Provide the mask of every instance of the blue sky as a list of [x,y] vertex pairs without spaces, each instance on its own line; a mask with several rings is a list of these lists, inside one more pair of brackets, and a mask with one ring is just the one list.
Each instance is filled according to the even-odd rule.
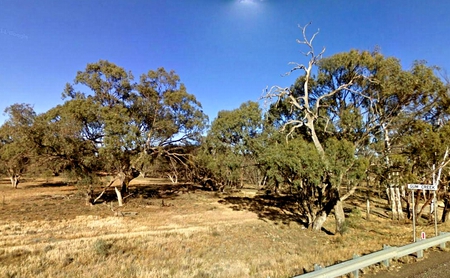
[[133,72],[136,79],[142,74],[159,67],[176,71],[189,92],[197,97],[211,120],[216,117],[218,111],[237,108],[242,103],[249,100],[257,101],[266,87],[274,85],[288,86],[294,82],[296,76],[280,77],[290,69],[289,62],[306,62],[301,53],[304,48],[295,41],[302,36],[298,26],[313,22],[309,29],[310,35],[320,28],[320,33],[315,41],[316,49],[326,48],[325,56],[354,49],[371,50],[378,45],[383,55],[399,57],[405,69],[409,68],[414,60],[425,60],[432,64],[450,70],[450,1],[398,0],[383,1],[377,0],[183,0],[149,0],[121,1],[105,0],[51,1],[45,0],[37,1],[5,0],[0,3],[0,125],[5,119],[3,112],[6,107],[15,103],[27,103],[33,105],[36,112],[41,113],[63,102],[61,96],[65,83],[72,82],[78,70],[83,70],[88,63],[107,60]]

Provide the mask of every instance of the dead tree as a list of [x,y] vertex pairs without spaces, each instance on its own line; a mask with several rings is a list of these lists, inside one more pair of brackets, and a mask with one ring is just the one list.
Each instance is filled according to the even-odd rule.
[[[267,100],[276,100],[276,104],[282,100],[287,100],[291,108],[291,111],[297,111],[301,112],[302,117],[295,119],[289,119],[283,126],[283,130],[289,130],[286,139],[287,141],[295,130],[305,126],[308,129],[310,138],[324,162],[327,160],[323,146],[316,132],[316,121],[320,118],[319,111],[321,110],[323,102],[342,91],[351,87],[359,76],[355,75],[346,83],[339,86],[335,89],[322,94],[313,100],[311,93],[310,82],[312,75],[313,69],[322,58],[326,48],[324,48],[318,53],[316,53],[312,43],[319,32],[314,33],[311,38],[307,38],[306,31],[309,24],[303,27],[299,26],[302,31],[302,39],[297,42],[306,46],[309,51],[303,54],[309,58],[308,65],[291,62],[290,64],[295,66],[286,74],[288,75],[298,70],[303,71],[303,95],[298,96],[289,88],[274,86],[267,90],[263,98]],[[323,184],[316,189],[322,192],[322,196],[332,196],[322,209],[318,210],[314,218],[312,225],[313,230],[320,231],[330,212],[334,208],[336,220],[336,232],[340,233],[344,229],[345,215],[343,209],[343,204],[336,185]],[[326,176],[330,173],[324,173],[324,180],[330,180]]]

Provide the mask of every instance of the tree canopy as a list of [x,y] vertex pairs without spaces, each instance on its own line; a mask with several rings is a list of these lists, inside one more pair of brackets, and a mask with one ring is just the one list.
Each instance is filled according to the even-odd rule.
[[[126,192],[129,182],[138,175],[144,161],[156,159],[158,157],[170,157],[178,162],[183,160],[187,153],[180,150],[184,147],[198,145],[208,120],[195,96],[189,94],[174,71],[168,72],[162,68],[143,74],[138,83],[134,82],[133,75],[122,68],[108,61],[100,60],[99,62],[87,65],[86,70],[78,72],[73,84],[67,84],[63,94],[65,102],[36,117],[35,123],[27,122],[22,124],[33,125],[34,132],[28,135],[31,142],[35,145],[41,160],[51,166],[55,172],[69,171],[80,179],[88,178],[89,182],[99,171],[119,176],[122,183],[122,193]],[[88,89],[83,92],[74,88]]]
[[[10,117],[0,128],[0,171],[9,175],[13,186],[17,186],[21,175],[32,168],[44,167],[56,175],[67,173],[80,184],[86,184],[89,193],[100,175],[112,175],[121,181],[121,194],[127,193],[129,182],[141,173],[155,172],[176,182],[180,179],[211,184],[222,189],[227,186],[242,187],[247,183],[255,184],[260,188],[273,188],[274,194],[291,194],[298,204],[298,213],[307,227],[320,231],[329,214],[336,213],[336,232],[343,232],[345,223],[343,203],[361,184],[369,181],[393,187],[391,175],[393,170],[402,172],[402,182],[415,182],[430,179],[432,174],[448,165],[449,125],[450,100],[449,87],[436,73],[438,69],[421,61],[415,62],[410,69],[403,69],[398,58],[384,56],[378,49],[371,51],[351,50],[324,58],[325,48],[318,53],[312,45],[317,33],[307,37],[307,26],[301,28],[303,37],[298,42],[308,50],[305,54],[308,63],[295,63],[289,74],[301,73],[289,88],[272,86],[263,97],[270,104],[263,110],[257,102],[250,101],[243,103],[237,109],[220,111],[210,126],[199,101],[187,89],[175,72],[160,68],[146,72],[136,81],[132,73],[104,59],[88,65],[77,73],[73,82],[67,84],[62,94],[64,102],[41,114],[36,114],[31,106],[26,104],[13,104],[4,111]],[[440,180],[445,180],[449,177],[447,169]]]

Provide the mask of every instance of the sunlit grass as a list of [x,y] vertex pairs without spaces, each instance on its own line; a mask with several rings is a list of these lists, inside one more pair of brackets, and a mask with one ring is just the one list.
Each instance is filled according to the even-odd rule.
[[[41,189],[22,189],[22,197],[29,201],[31,209],[46,208],[39,201],[49,202],[52,208],[57,208],[57,202],[65,210],[76,210],[80,215],[73,217],[57,218],[58,210],[44,210],[54,214],[49,221],[43,217],[36,219],[6,221],[0,220],[0,271],[1,277],[290,277],[313,269],[315,264],[326,266],[350,259],[356,254],[361,255],[382,249],[383,244],[398,246],[413,242],[411,222],[403,223],[392,222],[389,218],[372,215],[370,221],[366,220],[363,208],[347,207],[347,231],[342,235],[329,235],[324,232],[314,233],[293,221],[285,223],[259,218],[254,212],[233,210],[228,206],[218,202],[223,196],[216,196],[214,192],[201,191],[178,195],[166,201],[174,206],[163,207],[157,199],[136,198],[129,201],[124,209],[139,211],[136,217],[114,217],[108,205],[99,204],[93,207],[78,206],[70,199],[63,202],[59,199],[36,199],[32,193],[43,194]],[[12,200],[1,208],[3,214],[15,202],[24,202],[24,199],[10,197],[18,191],[2,191]],[[418,225],[418,233],[423,230],[431,237],[435,228],[431,225]],[[327,220],[324,229],[334,232],[334,220],[332,216]],[[248,198],[248,193],[237,192],[237,196]],[[440,225],[439,230],[448,230],[448,225]],[[67,188],[52,188],[53,191],[67,190]],[[78,201],[83,204],[81,197]]]

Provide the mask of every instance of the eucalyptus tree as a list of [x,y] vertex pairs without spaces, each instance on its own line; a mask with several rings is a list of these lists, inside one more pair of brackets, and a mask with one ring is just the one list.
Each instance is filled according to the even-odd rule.
[[16,188],[20,181],[21,176],[29,169],[32,163],[34,155],[32,145],[31,147],[27,139],[31,131],[31,127],[35,119],[36,115],[31,105],[25,104],[14,104],[4,109],[9,118],[0,128],[0,169],[7,173],[11,181],[11,185]]
[[[381,160],[378,165],[383,176],[379,179],[387,184],[387,195],[391,205],[394,219],[404,219],[402,200],[406,202],[409,208],[409,199],[405,197],[405,187],[407,181],[416,182],[423,179],[416,176],[416,180],[411,180],[411,162],[415,160],[407,149],[411,150],[411,142],[406,141],[410,136],[420,138],[426,130],[425,125],[436,126],[436,123],[443,123],[448,116],[445,108],[449,100],[445,87],[440,79],[435,74],[435,68],[427,66],[425,62],[420,61],[414,63],[410,70],[402,70],[399,60],[392,58],[384,58],[380,53],[375,53],[372,59],[366,67],[371,70],[371,80],[364,89],[365,98],[369,101],[367,106],[368,124],[372,130],[371,134],[374,142],[373,149]],[[441,152],[432,151],[432,147],[424,144],[423,148],[441,158],[446,148],[441,146]],[[415,163],[415,176],[420,172],[426,176],[431,177],[431,174],[425,175],[431,169],[418,169],[419,163]],[[396,181],[391,172],[398,172],[399,170],[402,175],[401,181]],[[420,131],[419,125],[425,129]]]
[[404,219],[401,201],[404,195],[404,186],[398,185],[396,181],[392,179],[392,172],[404,168],[397,160],[397,154],[401,148],[400,140],[403,136],[401,131],[413,121],[421,119],[431,122],[435,122],[446,117],[443,108],[448,101],[445,88],[439,78],[435,75],[433,67],[429,67],[423,62],[415,62],[410,70],[404,70],[398,59],[391,57],[384,57],[380,52],[357,51],[353,50],[347,53],[341,53],[320,61],[317,82],[320,93],[323,88],[330,90],[348,82],[355,72],[359,72],[361,77],[347,89],[343,90],[327,99],[323,104],[327,112],[327,126],[334,127],[339,136],[353,142],[359,153],[372,157],[372,162],[378,161],[379,179],[387,185],[387,194],[390,199],[394,219]]
[[[306,65],[295,63],[295,67],[289,73],[299,70],[304,73],[297,80],[296,84],[291,88],[284,88],[277,86],[273,86],[264,97],[268,99],[275,99],[274,107],[280,102],[289,111],[294,111],[292,117],[287,117],[281,125],[283,130],[288,130],[287,137],[292,136],[301,129],[307,140],[311,142],[320,159],[324,162],[324,170],[321,174],[321,179],[308,179],[308,188],[311,188],[313,192],[318,192],[318,195],[308,192],[302,183],[299,184],[301,191],[309,194],[313,194],[313,198],[307,200],[308,206],[317,206],[307,224],[314,230],[319,231],[322,227],[328,216],[331,211],[330,207],[334,208],[336,219],[336,232],[342,232],[343,230],[345,217],[338,185],[332,183],[333,178],[330,165],[331,159],[327,154],[324,147],[324,140],[320,136],[317,131],[322,125],[323,119],[325,120],[324,131],[326,131],[328,115],[322,104],[335,95],[345,90],[349,90],[361,77],[361,73],[357,71],[348,73],[343,83],[333,83],[334,86],[315,87],[318,82],[314,76],[313,70],[319,65],[325,50],[324,47],[318,54],[315,50],[312,43],[318,33],[315,33],[309,40],[306,34],[306,27],[301,27],[303,38],[297,42],[306,45],[309,51],[305,55],[310,58]],[[315,171],[314,168],[309,171]]]
[[[322,194],[307,201],[312,205],[319,204],[314,215],[308,224],[315,230],[320,230],[329,213],[332,204],[336,216],[337,232],[341,231],[345,220],[341,202],[353,193],[356,187],[368,172],[368,160],[373,157],[372,161],[382,158],[384,162],[379,166],[385,169],[381,174],[387,179],[387,173],[394,167],[392,146],[399,142],[401,127],[416,119],[435,120],[443,116],[442,109],[448,101],[445,88],[433,72],[433,67],[428,67],[422,62],[415,63],[411,70],[403,70],[398,59],[384,56],[377,51],[372,52],[352,50],[345,53],[340,53],[327,58],[322,58],[325,49],[317,53],[312,44],[317,32],[309,40],[306,33],[306,27],[301,27],[303,38],[297,42],[304,45],[309,49],[305,55],[310,58],[307,64],[294,63],[294,68],[287,74],[302,71],[294,85],[288,88],[274,86],[265,94],[265,98],[273,101],[269,110],[269,121],[285,132],[288,141],[299,137],[313,145],[324,164],[320,182],[315,178],[310,185]],[[336,164],[333,148],[350,159],[346,164]],[[347,193],[341,197],[342,184],[349,184]],[[305,182],[300,182],[297,187],[305,191]]]
[[[99,62],[87,65],[86,69],[77,73],[74,83],[66,85],[63,96],[66,100],[64,104],[60,105],[49,111],[42,117],[43,126],[56,129],[44,137],[49,139],[43,143],[48,153],[53,151],[62,161],[71,160],[88,172],[99,169],[107,173],[116,175],[121,183],[121,194],[125,193],[131,180],[138,176],[140,167],[147,161],[160,156],[169,157],[177,163],[184,163],[185,157],[191,155],[179,150],[186,146],[198,144],[208,119],[201,109],[201,105],[194,96],[187,92],[178,75],[172,71],[168,72],[162,68],[143,74],[136,84],[131,73],[108,61],[100,60]],[[88,89],[84,92],[76,91],[75,88]]]
[[74,180],[79,188],[86,191],[87,195],[87,202],[91,202],[93,191],[93,186],[99,182],[98,174],[104,170],[104,164],[99,154],[99,148],[102,139],[101,132],[102,126],[99,120],[99,115],[100,107],[94,102],[92,98],[85,98],[79,95],[73,99],[55,107],[37,116],[32,128],[33,130],[29,137],[30,143],[36,148],[36,158],[41,166],[45,167],[55,175],[63,174],[70,180]]
[[226,110],[219,111],[217,118],[212,123],[207,135],[204,139],[201,149],[198,152],[197,162],[204,173],[201,175],[211,178],[215,183],[221,187],[228,185],[243,187],[244,177],[252,171],[257,171],[258,156],[261,150],[261,144],[260,137],[262,130],[262,112],[258,103],[250,101],[244,103],[238,108],[230,111]]
[[[403,183],[422,183],[431,184],[435,183],[438,187],[438,197],[443,199],[445,205],[442,217],[443,223],[447,220],[450,209],[449,197],[450,197],[448,184],[449,182],[449,172],[448,167],[449,163],[448,154],[450,143],[450,123],[447,121],[437,124],[436,122],[423,119],[416,119],[401,127],[399,131],[401,135],[396,141],[394,146],[399,150],[392,155],[392,160],[403,168],[402,179]],[[424,212],[424,208],[432,204],[434,197],[431,191],[421,194],[417,191],[416,200],[416,207],[415,211],[418,218]],[[425,203],[419,211],[418,207],[419,199],[423,197]],[[433,216],[431,213],[430,220]]]
[[[269,120],[287,133],[287,139],[298,137],[312,143],[325,164],[321,182],[312,184],[322,191],[322,196],[335,196],[324,201],[315,201],[320,204],[317,213],[310,224],[314,230],[319,230],[329,212],[324,209],[330,203],[334,205],[337,222],[337,231],[340,231],[343,223],[342,201],[351,194],[364,176],[363,171],[368,159],[372,161],[379,161],[378,168],[382,169],[380,178],[390,184],[389,173],[393,167],[399,167],[397,152],[392,149],[402,149],[401,141],[409,124],[420,119],[429,122],[438,122],[447,117],[447,112],[449,100],[447,92],[440,79],[435,76],[433,67],[429,67],[423,62],[416,62],[410,70],[403,70],[398,59],[384,56],[378,51],[373,52],[352,50],[348,52],[336,54],[328,58],[323,58],[324,49],[317,54],[312,44],[317,32],[308,40],[305,26],[302,30],[303,40],[297,41],[307,46],[309,61],[306,65],[294,63],[294,67],[289,74],[299,70],[303,72],[291,88],[272,87],[264,97],[275,100],[269,111],[271,116]],[[333,148],[341,151],[341,154],[353,152],[353,162],[340,165],[332,164],[336,161],[331,154]],[[340,195],[342,183],[352,184],[348,193],[344,196]],[[393,213],[401,217],[402,209],[400,204]],[[401,197],[397,189],[397,201]],[[304,189],[305,181],[299,187]],[[348,179],[349,175],[356,179]],[[366,167],[366,174],[370,169]]]

